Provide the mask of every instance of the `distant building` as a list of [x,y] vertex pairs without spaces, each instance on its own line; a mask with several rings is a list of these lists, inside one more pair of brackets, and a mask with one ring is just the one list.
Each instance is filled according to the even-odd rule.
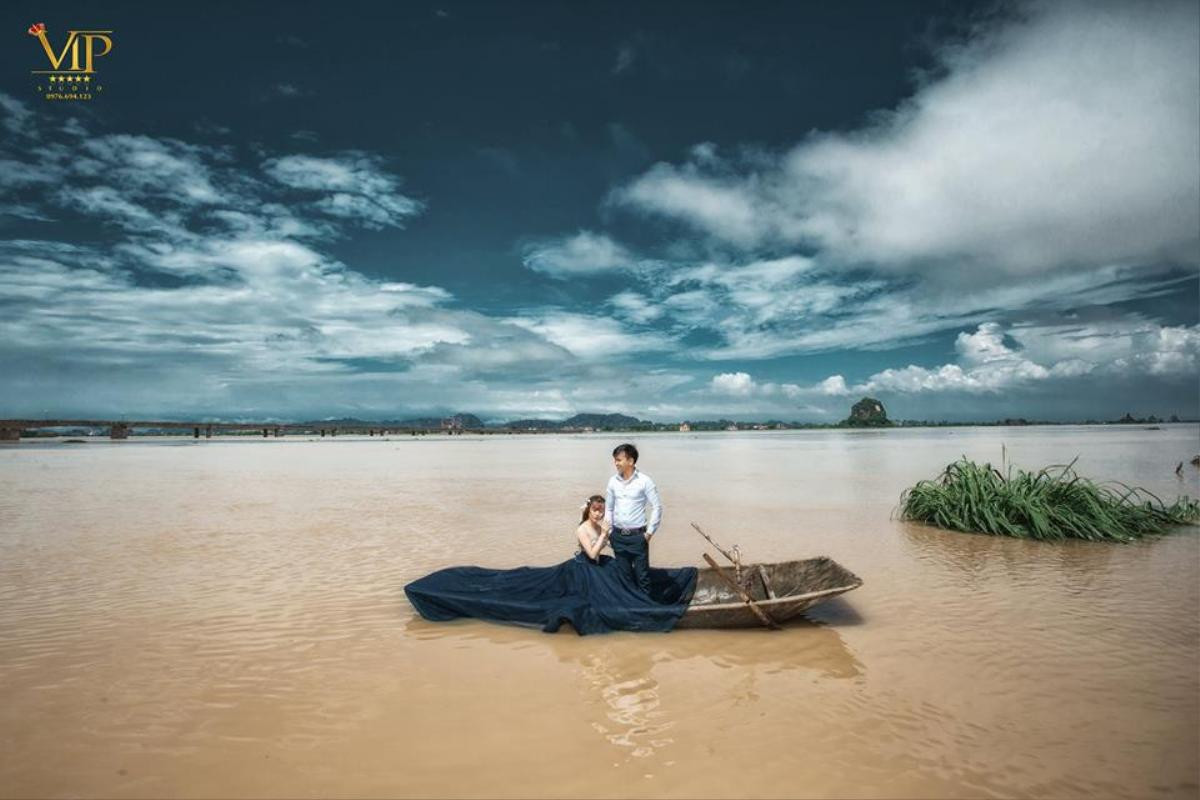
[[731,424],[727,426],[725,430],[730,431],[735,431],[739,430],[737,424]]
[[679,425],[678,432],[690,432],[691,428],[690,423],[684,422]]

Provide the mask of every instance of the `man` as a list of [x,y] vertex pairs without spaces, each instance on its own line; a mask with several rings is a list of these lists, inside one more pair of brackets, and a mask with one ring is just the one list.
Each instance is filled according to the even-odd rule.
[[[649,559],[649,542],[661,524],[663,508],[656,486],[650,477],[637,469],[638,451],[633,444],[621,444],[612,451],[616,474],[609,479],[606,491],[605,522],[611,526],[610,542],[616,557],[628,565],[642,591],[650,592]],[[646,505],[653,506],[652,515],[647,523]]]

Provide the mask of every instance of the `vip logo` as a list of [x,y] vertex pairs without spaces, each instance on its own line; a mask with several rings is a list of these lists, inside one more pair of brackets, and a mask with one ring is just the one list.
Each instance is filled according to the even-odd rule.
[[[31,70],[34,75],[44,76],[51,89],[84,89],[83,93],[64,94],[53,91],[45,93],[46,99],[76,100],[91,100],[92,76],[95,72],[95,60],[112,52],[111,30],[68,30],[65,42],[57,53],[48,36],[45,23],[37,23],[30,26],[27,33],[39,40],[49,62],[50,70]],[[95,85],[96,90],[101,90],[103,86]],[[39,85],[38,92],[44,91]]]
[[[112,49],[111,30],[70,30],[62,50],[56,54],[48,39],[45,23],[36,23],[29,28],[28,33],[39,39],[50,62],[52,71],[62,71],[62,64],[69,51],[71,55],[71,65],[67,71],[90,73],[94,72],[94,59],[108,54]],[[80,66],[80,41],[84,43],[85,64]],[[96,41],[104,42],[104,50],[98,53],[94,52]]]

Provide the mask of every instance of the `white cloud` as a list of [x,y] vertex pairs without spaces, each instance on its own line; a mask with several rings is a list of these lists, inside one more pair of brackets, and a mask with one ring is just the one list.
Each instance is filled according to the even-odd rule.
[[981,285],[967,288],[933,285],[882,278],[865,278],[850,282],[824,268],[799,271],[794,278],[771,285],[736,266],[707,264],[701,267],[678,269],[660,282],[657,292],[659,306],[668,321],[687,329],[708,329],[720,337],[716,345],[692,349],[696,357],[717,360],[764,358],[847,349],[885,350],[916,344],[935,334],[988,322],[1000,322],[1027,314],[1040,314],[1153,296],[1179,290],[1180,281],[1192,278],[1141,276],[1136,270],[1107,267],[1096,270],[1051,274],[1038,281],[1014,281],[1005,285]]
[[524,248],[524,265],[530,269],[558,278],[609,271],[634,266],[634,259],[624,247],[607,236],[583,230],[575,234],[530,244]]
[[549,341],[560,346],[579,358],[590,360],[609,359],[635,353],[669,350],[672,343],[668,337],[657,332],[638,330],[609,317],[594,316],[560,311],[550,311],[545,313],[509,318],[506,322],[535,332]]
[[[773,402],[759,408],[770,408],[774,405],[783,408],[792,407],[785,401],[799,398],[807,393],[803,387],[795,384],[781,384],[773,382],[757,383],[749,373],[738,372],[716,374],[711,378],[708,388],[713,395],[737,398],[755,398],[760,401],[765,399]],[[783,405],[779,406],[779,401],[784,401]]]
[[118,187],[124,192],[139,197],[152,196],[187,206],[216,204],[225,201],[225,195],[214,187],[212,171],[205,161],[222,161],[225,156],[221,149],[198,146],[171,139],[156,139],[146,136],[120,134],[85,139],[79,147],[91,160],[80,160],[77,152],[60,153],[57,157],[71,160],[73,169]]
[[1013,351],[1003,343],[1003,331],[1000,325],[993,322],[980,324],[975,333],[960,332],[956,340],[956,349],[965,362],[976,364],[1006,360],[1013,357]]
[[832,396],[843,396],[849,394],[849,390],[843,376],[839,374],[828,377],[816,386],[816,391],[821,394]]
[[[361,154],[335,159],[284,156],[268,160],[265,168],[275,181],[264,181],[235,168],[227,150],[144,136],[85,136],[90,145],[75,154],[60,145],[22,144],[10,135],[0,170],[4,183],[29,187],[30,202],[1,208],[4,213],[43,216],[44,208],[90,216],[116,227],[115,239],[101,249],[52,241],[0,240],[0,302],[9,310],[0,322],[0,368],[22,378],[5,384],[0,400],[15,413],[27,402],[70,404],[92,411],[127,409],[141,397],[180,414],[205,407],[231,411],[310,409],[328,401],[341,408],[375,407],[393,411],[419,403],[460,408],[464,398],[544,397],[549,389],[530,386],[567,379],[590,385],[598,369],[535,329],[540,327],[590,357],[592,340],[602,348],[599,357],[608,365],[625,354],[667,345],[660,336],[639,334],[610,319],[545,315],[526,328],[470,311],[445,306],[453,297],[440,287],[371,279],[330,257],[318,244],[337,235],[342,218],[386,212],[371,218],[382,225],[415,210],[394,192],[399,182],[379,169],[380,160]],[[18,166],[37,162],[40,181],[23,180]],[[294,203],[287,190],[319,192],[312,202]],[[175,280],[145,282],[149,272],[167,273]]]
[[1105,328],[1090,326],[1029,326],[1012,328],[1007,334],[1022,345],[1018,351],[1003,344],[1005,332],[997,323],[984,323],[974,333],[960,332],[956,344],[962,363],[928,368],[915,365],[882,370],[856,386],[848,386],[842,375],[834,375],[807,389],[807,393],[837,396],[890,392],[909,394],[959,392],[974,394],[994,394],[1041,382],[1091,375],[1126,378],[1140,375],[1194,377],[1200,369],[1200,326],[1160,326],[1149,322],[1130,327],[1127,323],[1116,323]]
[[400,179],[384,171],[382,158],[355,152],[336,158],[321,158],[303,155],[292,155],[269,159],[262,164],[263,171],[278,183],[297,190],[325,193],[325,197],[313,203],[313,207],[328,215],[353,221],[367,228],[402,227],[406,219],[421,212],[425,204],[399,192]]
[[713,376],[711,380],[711,387],[714,392],[734,396],[744,397],[749,395],[753,392],[755,385],[750,375],[744,372],[724,373]]
[[1002,282],[1010,275],[1120,263],[1200,263],[1200,233],[1195,222],[1200,190],[1200,20],[1196,3],[1071,3],[1033,3],[1005,23],[978,31],[974,39],[941,52],[945,73],[921,86],[909,100],[868,128],[849,134],[815,134],[766,167],[756,162],[718,163],[709,149],[684,165],[659,164],[613,195],[616,202],[679,220],[741,247],[803,243],[819,248],[822,262],[918,271],[945,279]]
[[778,213],[753,190],[757,179],[729,179],[705,174],[698,165],[688,164],[678,167],[666,164],[657,164],[644,175],[613,194],[612,200],[665,216],[677,218],[717,237],[748,248],[767,239]]
[[0,188],[45,184],[59,183],[64,171],[56,165],[40,163],[36,164],[24,163],[14,160],[0,158]]
[[1200,326],[1162,326],[1152,322],[1132,320],[1120,320],[1101,324],[1073,325],[1032,325],[1016,326],[1009,331],[1009,336],[1019,343],[1025,356],[1052,365],[1061,372],[1069,370],[1078,374],[1095,371],[1107,374],[1138,375],[1186,375],[1200,372]]
[[0,115],[1,125],[11,133],[24,136],[33,136],[35,131],[33,115],[26,104],[10,95],[0,92],[0,107],[3,111],[3,115]]
[[0,216],[7,216],[34,221],[53,221],[51,218],[31,204],[11,203],[0,203]]
[[614,308],[618,318],[627,319],[636,323],[647,323],[659,318],[663,315],[663,311],[652,300],[641,294],[630,290],[625,290],[609,298],[608,303]]

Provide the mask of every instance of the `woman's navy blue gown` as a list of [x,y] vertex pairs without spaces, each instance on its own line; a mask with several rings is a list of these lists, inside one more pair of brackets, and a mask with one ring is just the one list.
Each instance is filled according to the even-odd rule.
[[498,570],[472,566],[454,567],[434,572],[405,586],[405,591],[414,608],[426,619],[440,621],[463,617],[539,626],[545,632],[555,632],[566,621],[581,635],[619,630],[644,631],[670,631],[687,608],[696,585],[696,568],[661,569],[651,568],[651,593],[642,592],[627,564],[602,554],[597,564],[580,552],[575,557],[555,566]]

